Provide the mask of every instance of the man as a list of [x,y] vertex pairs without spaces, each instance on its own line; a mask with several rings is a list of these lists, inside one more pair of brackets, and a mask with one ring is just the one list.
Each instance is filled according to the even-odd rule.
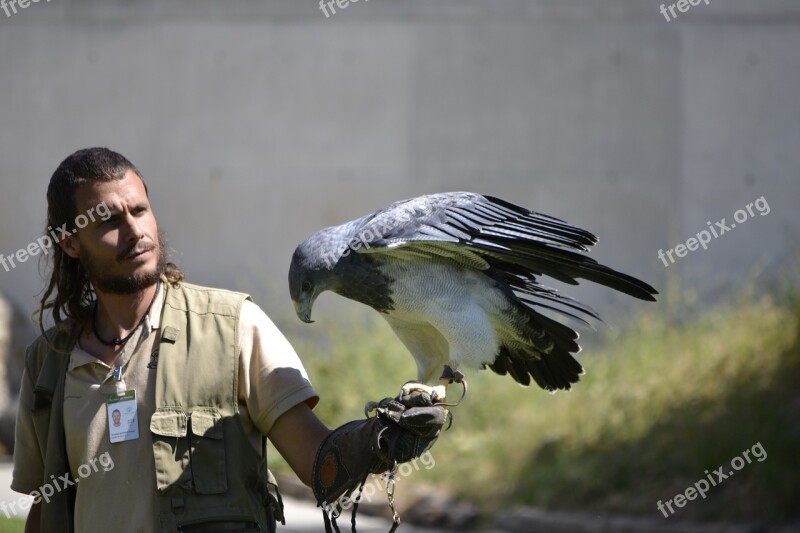
[[[269,531],[282,513],[264,467],[266,434],[302,481],[312,486],[321,506],[336,509],[336,500],[358,486],[369,472],[378,472],[418,456],[434,444],[446,412],[423,395],[405,403],[384,401],[378,417],[349,423],[332,432],[311,412],[318,398],[296,353],[266,315],[245,294],[185,284],[181,270],[167,260],[165,241],[150,206],[147,188],[138,170],[123,156],[105,148],[79,150],[63,161],[52,175],[48,191],[48,228],[80,228],[62,232],[52,254],[52,275],[40,303],[40,336],[27,350],[17,423],[12,489],[35,496],[25,531],[179,531],[184,532]],[[139,422],[115,431],[118,408]],[[98,471],[96,461],[108,453],[115,467]],[[50,311],[56,326],[44,332],[43,312]],[[123,526],[112,516],[126,515]]]
[[118,409],[114,409],[112,413],[113,425],[115,427],[119,427],[121,424],[121,413]]

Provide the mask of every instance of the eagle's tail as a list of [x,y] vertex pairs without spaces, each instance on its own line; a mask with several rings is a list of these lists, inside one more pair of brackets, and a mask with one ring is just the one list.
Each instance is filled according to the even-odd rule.
[[515,304],[516,309],[524,313],[518,327],[514,331],[513,340],[501,341],[499,351],[493,363],[489,364],[490,369],[500,375],[510,374],[513,379],[524,386],[528,386],[532,379],[542,388],[549,391],[562,390],[569,390],[572,383],[576,383],[584,372],[582,367],[571,355],[581,350],[577,342],[578,334],[572,329],[521,304]]

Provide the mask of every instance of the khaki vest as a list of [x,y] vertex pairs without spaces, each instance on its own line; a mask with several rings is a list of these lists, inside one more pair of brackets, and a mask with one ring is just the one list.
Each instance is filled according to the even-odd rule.
[[[237,396],[239,343],[238,335],[239,313],[246,294],[182,284],[175,288],[165,284],[166,292],[160,326],[161,330],[156,383],[156,408],[151,422],[160,530],[172,533],[185,526],[211,527],[215,531],[224,531],[224,525],[213,526],[219,521],[255,523],[253,528],[238,531],[273,531],[276,519],[283,521],[282,503],[272,476],[266,468],[266,441],[262,437],[262,455],[257,454],[248,440],[238,412]],[[71,350],[78,336],[53,330],[46,332],[54,351],[42,336],[32,344],[26,358],[26,370],[35,379],[33,419],[39,447],[42,451],[46,479],[69,472],[64,435],[63,410],[64,383]],[[73,531],[74,487],[56,494],[42,509],[42,531]]]

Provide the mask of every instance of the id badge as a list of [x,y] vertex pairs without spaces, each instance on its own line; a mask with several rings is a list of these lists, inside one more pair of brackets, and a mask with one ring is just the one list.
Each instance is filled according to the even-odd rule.
[[108,422],[110,442],[114,443],[137,439],[139,436],[137,412],[137,407],[134,389],[113,393],[108,395],[107,408]]

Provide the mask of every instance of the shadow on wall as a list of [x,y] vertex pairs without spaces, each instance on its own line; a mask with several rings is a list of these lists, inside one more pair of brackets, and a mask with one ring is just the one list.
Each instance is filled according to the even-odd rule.
[[14,431],[18,401],[18,397],[24,365],[24,359],[25,347],[35,338],[35,328],[28,317],[4,295],[0,292],[0,454],[12,454],[14,445]]

